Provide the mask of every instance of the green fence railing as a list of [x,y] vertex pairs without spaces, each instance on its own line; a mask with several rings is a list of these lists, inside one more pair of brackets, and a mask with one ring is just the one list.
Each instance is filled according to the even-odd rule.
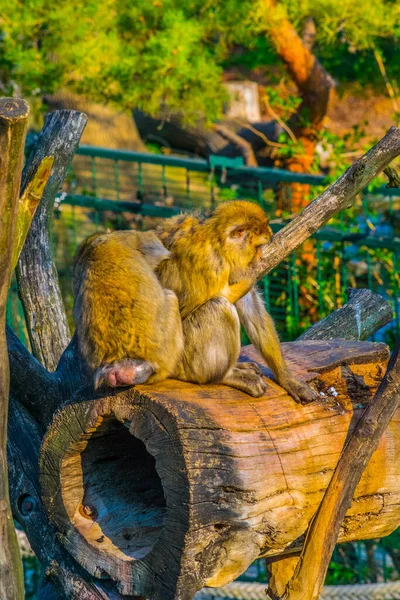
[[[187,158],[81,146],[74,158],[66,181],[56,203],[53,226],[54,250],[64,296],[69,313],[72,305],[70,271],[73,255],[79,242],[98,229],[133,228],[146,229],[155,227],[160,219],[191,209],[211,209],[221,201],[237,198],[247,198],[259,202],[270,216],[272,228],[278,231],[292,216],[292,184],[303,184],[305,193],[312,199],[325,188],[326,180],[320,176],[293,173],[279,169],[246,167],[231,159],[211,157],[210,161]],[[358,198],[354,207],[342,213],[314,235],[312,241],[302,246],[260,283],[265,301],[277,324],[283,339],[292,339],[313,323],[344,303],[346,287],[367,287],[381,293],[392,303],[396,317],[384,331],[387,341],[391,341],[400,329],[400,217],[400,191],[379,188],[372,191],[367,190]],[[23,318],[15,294],[10,298],[9,317],[20,330],[23,326]]]

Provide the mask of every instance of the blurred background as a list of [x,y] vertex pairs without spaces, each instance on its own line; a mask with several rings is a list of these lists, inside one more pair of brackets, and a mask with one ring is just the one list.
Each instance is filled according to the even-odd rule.
[[[365,4],[346,0],[251,0],[57,0],[9,0],[0,10],[0,89],[3,96],[23,96],[31,105],[27,154],[48,111],[65,108],[85,111],[90,118],[66,182],[57,200],[52,223],[54,248],[64,299],[72,317],[71,263],[78,242],[98,229],[152,228],[162,218],[193,208],[211,209],[220,201],[243,197],[260,203],[270,215],[272,227],[276,232],[400,119],[400,4],[395,0],[371,0]],[[345,303],[347,287],[369,287],[391,301],[395,319],[373,338],[392,345],[400,330],[400,192],[385,187],[387,180],[380,176],[358,197],[354,207],[337,216],[260,283],[267,306],[276,321],[282,340],[295,339],[303,330]],[[376,583],[400,579],[400,535],[396,532],[387,538],[337,546],[327,578],[327,584]],[[26,573],[26,598],[34,599],[40,575],[38,565],[21,533]],[[8,322],[28,346],[23,313],[14,283],[8,302]],[[265,581],[265,569],[261,560],[244,575],[247,579]]]

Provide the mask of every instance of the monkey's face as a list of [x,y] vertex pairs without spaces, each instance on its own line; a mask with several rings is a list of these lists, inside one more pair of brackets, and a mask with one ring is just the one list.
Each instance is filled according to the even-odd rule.
[[231,250],[235,263],[244,266],[248,266],[252,261],[261,259],[262,246],[269,242],[272,236],[272,232],[269,226],[267,219],[263,220],[248,219],[230,228],[228,235],[228,244]]

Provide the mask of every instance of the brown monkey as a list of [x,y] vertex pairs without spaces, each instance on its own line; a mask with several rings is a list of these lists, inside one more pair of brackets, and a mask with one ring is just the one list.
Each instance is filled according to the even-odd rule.
[[78,339],[81,351],[94,373],[94,384],[96,389],[102,386],[117,387],[161,380],[171,375],[180,359],[183,347],[182,328],[177,297],[172,291],[163,289],[153,270],[162,262],[168,260],[170,255],[154,232],[121,231],[90,236],[78,249],[74,262],[73,283],[75,297],[74,312]]
[[158,230],[159,237],[171,254],[170,260],[161,263],[157,270],[162,284],[177,294],[183,321],[184,351],[174,376],[182,380],[200,383],[219,382],[238,388],[254,396],[260,396],[266,390],[266,385],[255,365],[238,362],[240,350],[240,321],[244,326],[251,341],[260,352],[274,373],[279,384],[298,402],[308,402],[317,398],[317,393],[307,385],[296,380],[290,373],[282,356],[279,340],[274,325],[254,287],[255,281],[255,268],[261,256],[261,246],[268,242],[272,235],[266,214],[259,205],[245,201],[233,201],[219,205],[209,218],[192,215],[181,215],[165,221]]

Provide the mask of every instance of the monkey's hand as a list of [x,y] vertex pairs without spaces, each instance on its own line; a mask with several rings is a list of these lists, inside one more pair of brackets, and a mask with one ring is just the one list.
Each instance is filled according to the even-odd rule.
[[306,404],[310,403],[318,399],[319,397],[318,393],[307,384],[297,380],[291,377],[287,377],[284,381],[279,382],[279,383],[297,403]]
[[94,385],[96,390],[100,388],[114,388],[130,386],[145,383],[154,372],[154,368],[149,362],[135,359],[127,359],[104,365],[98,368],[94,375]]

